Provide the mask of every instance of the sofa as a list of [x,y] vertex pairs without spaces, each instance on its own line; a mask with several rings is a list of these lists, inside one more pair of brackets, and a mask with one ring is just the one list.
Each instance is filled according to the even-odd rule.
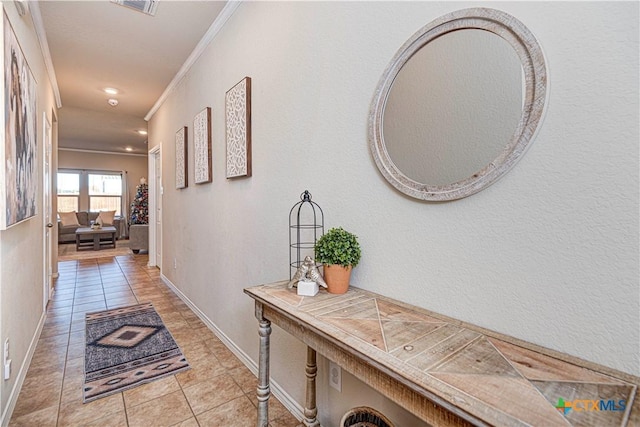
[[[76,237],[75,233],[78,227],[77,225],[63,226],[61,221],[58,219],[58,243],[71,243],[76,241]],[[93,212],[81,211],[75,213],[81,228],[82,227],[90,227],[91,221],[95,221],[99,214],[99,212]],[[114,217],[113,226],[117,229],[116,238],[119,238],[121,227],[120,229],[121,221],[125,219],[119,217]]]

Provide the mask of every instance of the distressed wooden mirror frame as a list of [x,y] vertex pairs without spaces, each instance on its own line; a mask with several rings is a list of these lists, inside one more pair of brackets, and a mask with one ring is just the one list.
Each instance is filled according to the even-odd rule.
[[[526,26],[509,14],[494,9],[482,8],[472,8],[452,12],[433,21],[415,33],[398,51],[385,70],[376,89],[369,113],[369,145],[377,167],[388,182],[401,192],[415,198],[428,201],[447,201],[467,197],[489,186],[511,169],[522,156],[532,141],[541,123],[548,95],[548,74],[543,52],[536,39]],[[448,33],[463,29],[476,29],[488,31],[502,37],[514,48],[522,64],[525,89],[522,114],[516,129],[511,138],[498,157],[468,178],[448,185],[432,185],[415,181],[405,175],[392,161],[386,149],[383,131],[383,120],[387,98],[397,75],[405,64],[423,47],[433,40]]]

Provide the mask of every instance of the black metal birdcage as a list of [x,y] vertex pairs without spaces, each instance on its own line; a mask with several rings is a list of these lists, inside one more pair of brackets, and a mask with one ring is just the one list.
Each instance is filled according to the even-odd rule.
[[291,209],[289,217],[289,244],[290,280],[307,255],[315,259],[314,247],[316,242],[324,233],[324,217],[323,212],[319,205],[311,200],[312,196],[307,189],[300,196],[301,201],[296,203]]

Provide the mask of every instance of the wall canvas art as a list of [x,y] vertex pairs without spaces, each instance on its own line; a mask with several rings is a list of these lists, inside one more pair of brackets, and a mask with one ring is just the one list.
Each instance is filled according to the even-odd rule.
[[227,178],[247,177],[251,176],[251,79],[246,77],[238,83],[226,93],[225,102],[226,136],[226,174]]
[[194,161],[195,177],[195,183],[198,184],[212,182],[212,167],[211,144],[211,108],[207,107],[196,115],[194,119],[193,134],[195,163]]
[[187,170],[187,154],[188,132],[186,125],[176,132],[175,141],[175,169],[176,189],[182,189],[188,187]]
[[5,229],[36,215],[37,203],[37,142],[36,83],[7,16],[3,13],[2,29],[3,41],[4,84],[4,142],[0,144],[1,158],[5,161],[0,170],[0,203],[3,204],[0,216],[0,228]]

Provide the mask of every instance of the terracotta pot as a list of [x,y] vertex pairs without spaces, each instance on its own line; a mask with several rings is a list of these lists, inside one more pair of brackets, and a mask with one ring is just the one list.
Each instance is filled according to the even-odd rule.
[[352,266],[345,267],[340,265],[324,265],[324,279],[327,285],[327,292],[335,294],[343,294],[347,292],[349,285]]

